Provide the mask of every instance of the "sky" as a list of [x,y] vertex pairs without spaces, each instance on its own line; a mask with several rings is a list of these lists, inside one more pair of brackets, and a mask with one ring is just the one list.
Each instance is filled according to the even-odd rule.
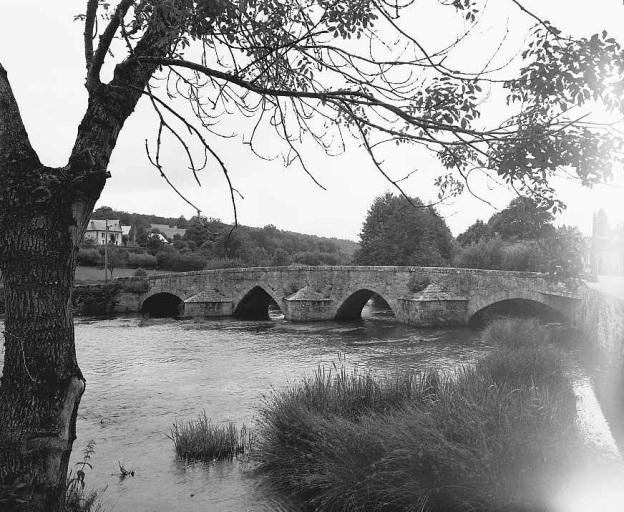
[[[297,166],[284,167],[281,158],[270,161],[259,159],[239,137],[233,139],[211,138],[211,143],[227,164],[234,185],[243,197],[237,200],[238,221],[243,225],[260,226],[272,224],[280,229],[324,236],[357,240],[368,209],[376,197],[394,189],[375,169],[362,149],[350,141],[345,154],[329,158],[313,145],[304,149],[309,169],[326,190],[320,188]],[[85,69],[82,42],[83,24],[73,21],[74,15],[84,12],[84,0],[53,2],[46,0],[0,0],[0,60],[7,71],[32,143],[44,164],[61,167],[66,164],[87,99],[84,83]],[[169,188],[145,156],[145,139],[153,140],[158,125],[144,98],[124,127],[109,165],[111,176],[97,205],[131,212],[188,218],[197,213]],[[624,42],[624,30],[621,26],[624,10],[620,0],[548,0],[525,0],[524,4],[541,17],[576,35],[588,35],[605,29]],[[565,180],[556,181],[555,187],[569,208],[556,222],[577,226],[590,235],[592,214],[602,207],[613,226],[623,222],[624,174],[621,169],[613,169],[617,177],[614,183],[594,187],[591,191]],[[169,146],[167,174],[177,187],[207,216],[231,222],[233,217],[228,188],[220,170],[213,165],[200,174],[202,186],[198,187],[177,148]],[[486,220],[514,197],[505,189],[483,182],[475,188],[491,205],[466,193],[437,207],[456,236],[478,219]],[[419,170],[404,185],[405,193],[433,202],[438,193],[432,183],[442,166],[422,150],[405,163]],[[268,134],[261,138],[261,149],[266,156],[278,154],[274,139]],[[515,9],[509,0],[495,0],[498,5]],[[486,31],[481,47],[486,51],[490,35]]]

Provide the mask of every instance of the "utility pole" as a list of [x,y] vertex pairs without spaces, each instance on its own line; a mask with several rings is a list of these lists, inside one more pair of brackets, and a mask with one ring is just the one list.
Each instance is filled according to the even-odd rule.
[[105,279],[105,283],[107,283],[107,278],[108,264],[107,266],[108,260],[107,252],[108,240],[108,220],[106,220],[105,223],[105,236],[104,257],[104,263]]

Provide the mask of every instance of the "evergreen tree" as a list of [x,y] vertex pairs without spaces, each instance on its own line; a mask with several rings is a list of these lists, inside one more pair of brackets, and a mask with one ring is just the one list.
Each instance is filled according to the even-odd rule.
[[434,208],[425,206],[420,199],[414,198],[397,197],[390,193],[376,198],[369,210],[360,235],[360,247],[354,257],[355,263],[362,265],[403,265],[426,266],[447,266],[452,258],[453,238],[449,229],[445,222],[437,213]]

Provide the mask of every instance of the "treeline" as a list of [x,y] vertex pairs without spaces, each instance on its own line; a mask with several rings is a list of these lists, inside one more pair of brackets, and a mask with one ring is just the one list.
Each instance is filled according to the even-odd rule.
[[556,228],[553,224],[554,218],[552,213],[540,207],[530,199],[521,197],[515,199],[503,210],[495,214],[486,222],[479,220],[454,240],[445,221],[434,208],[425,205],[417,198],[398,197],[388,193],[375,199],[368,212],[360,236],[360,245],[354,257],[354,263],[362,265],[450,266],[468,268],[545,272],[562,279],[578,276],[583,270],[584,240],[578,229],[567,227]]
[[[259,229],[240,225],[236,229],[220,220],[196,216],[188,220],[183,217],[173,218],[128,213],[103,206],[94,212],[93,219],[119,219],[123,225],[132,226],[129,246],[108,248],[108,267],[111,272],[120,267],[184,271],[232,267],[307,265],[378,265],[449,266],[473,268],[545,272],[563,279],[576,276],[583,272],[584,240],[578,229],[567,227],[555,228],[553,214],[539,207],[532,200],[521,197],[515,199],[503,210],[495,214],[486,222],[479,220],[454,239],[444,219],[433,208],[425,205],[417,198],[398,197],[388,192],[374,200],[363,224],[359,245],[351,241],[307,235],[280,230],[271,224]],[[78,264],[103,267],[104,263],[103,248],[84,242],[78,254]],[[175,235],[166,244],[150,224],[159,224],[186,229],[184,235]]]
[[555,228],[553,214],[540,208],[528,198],[519,197],[511,201],[507,208],[494,215],[486,222],[478,221],[457,237],[459,248],[453,262],[457,267],[541,272],[550,274],[561,279],[575,277],[582,273],[584,268],[585,240],[577,228],[566,226]]
[[[122,225],[131,225],[130,242],[127,246],[107,248],[107,265],[113,276],[114,269],[122,267],[179,271],[188,271],[226,267],[308,265],[350,265],[357,244],[352,241],[321,237],[280,230],[271,224],[261,228],[243,226],[233,227],[216,219],[195,216],[188,220],[183,217],[172,218],[123,212],[107,207],[101,207],[94,211],[93,219],[119,219]],[[78,254],[78,265],[104,267],[104,248],[84,240]],[[175,235],[165,243],[157,234],[162,234],[156,229],[152,229],[150,224],[162,224],[186,229],[184,235]]]

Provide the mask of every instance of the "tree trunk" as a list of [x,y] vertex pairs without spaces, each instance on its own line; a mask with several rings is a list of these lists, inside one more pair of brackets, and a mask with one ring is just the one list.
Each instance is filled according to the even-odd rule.
[[[19,212],[15,215],[5,214],[0,240],[3,250],[3,270],[6,306],[4,371],[0,387],[0,451],[2,458],[0,465],[0,482],[16,490],[16,483],[21,483],[19,497],[25,501],[21,510],[60,510],[64,503],[65,481],[75,430],[76,415],[85,384],[76,360],[71,305],[71,294],[75,264],[75,244],[69,228],[73,221],[71,208],[60,206],[28,217]],[[11,505],[19,511],[18,502]]]
[[[4,68],[0,65],[0,267],[4,276],[6,309],[4,372],[0,381],[0,510],[58,511],[63,509],[69,457],[74,439],[78,406],[86,384],[76,361],[71,301],[77,249],[95,204],[105,184],[109,160],[123,125],[134,109],[157,66],[130,58],[115,66],[114,77],[109,84],[101,84],[98,74],[89,73],[86,85],[90,96],[87,109],[79,126],[75,143],[67,165],[59,170],[43,166],[31,146]],[[155,6],[143,35],[134,48],[133,56],[167,56],[175,45],[184,20],[184,2],[164,2]]]

